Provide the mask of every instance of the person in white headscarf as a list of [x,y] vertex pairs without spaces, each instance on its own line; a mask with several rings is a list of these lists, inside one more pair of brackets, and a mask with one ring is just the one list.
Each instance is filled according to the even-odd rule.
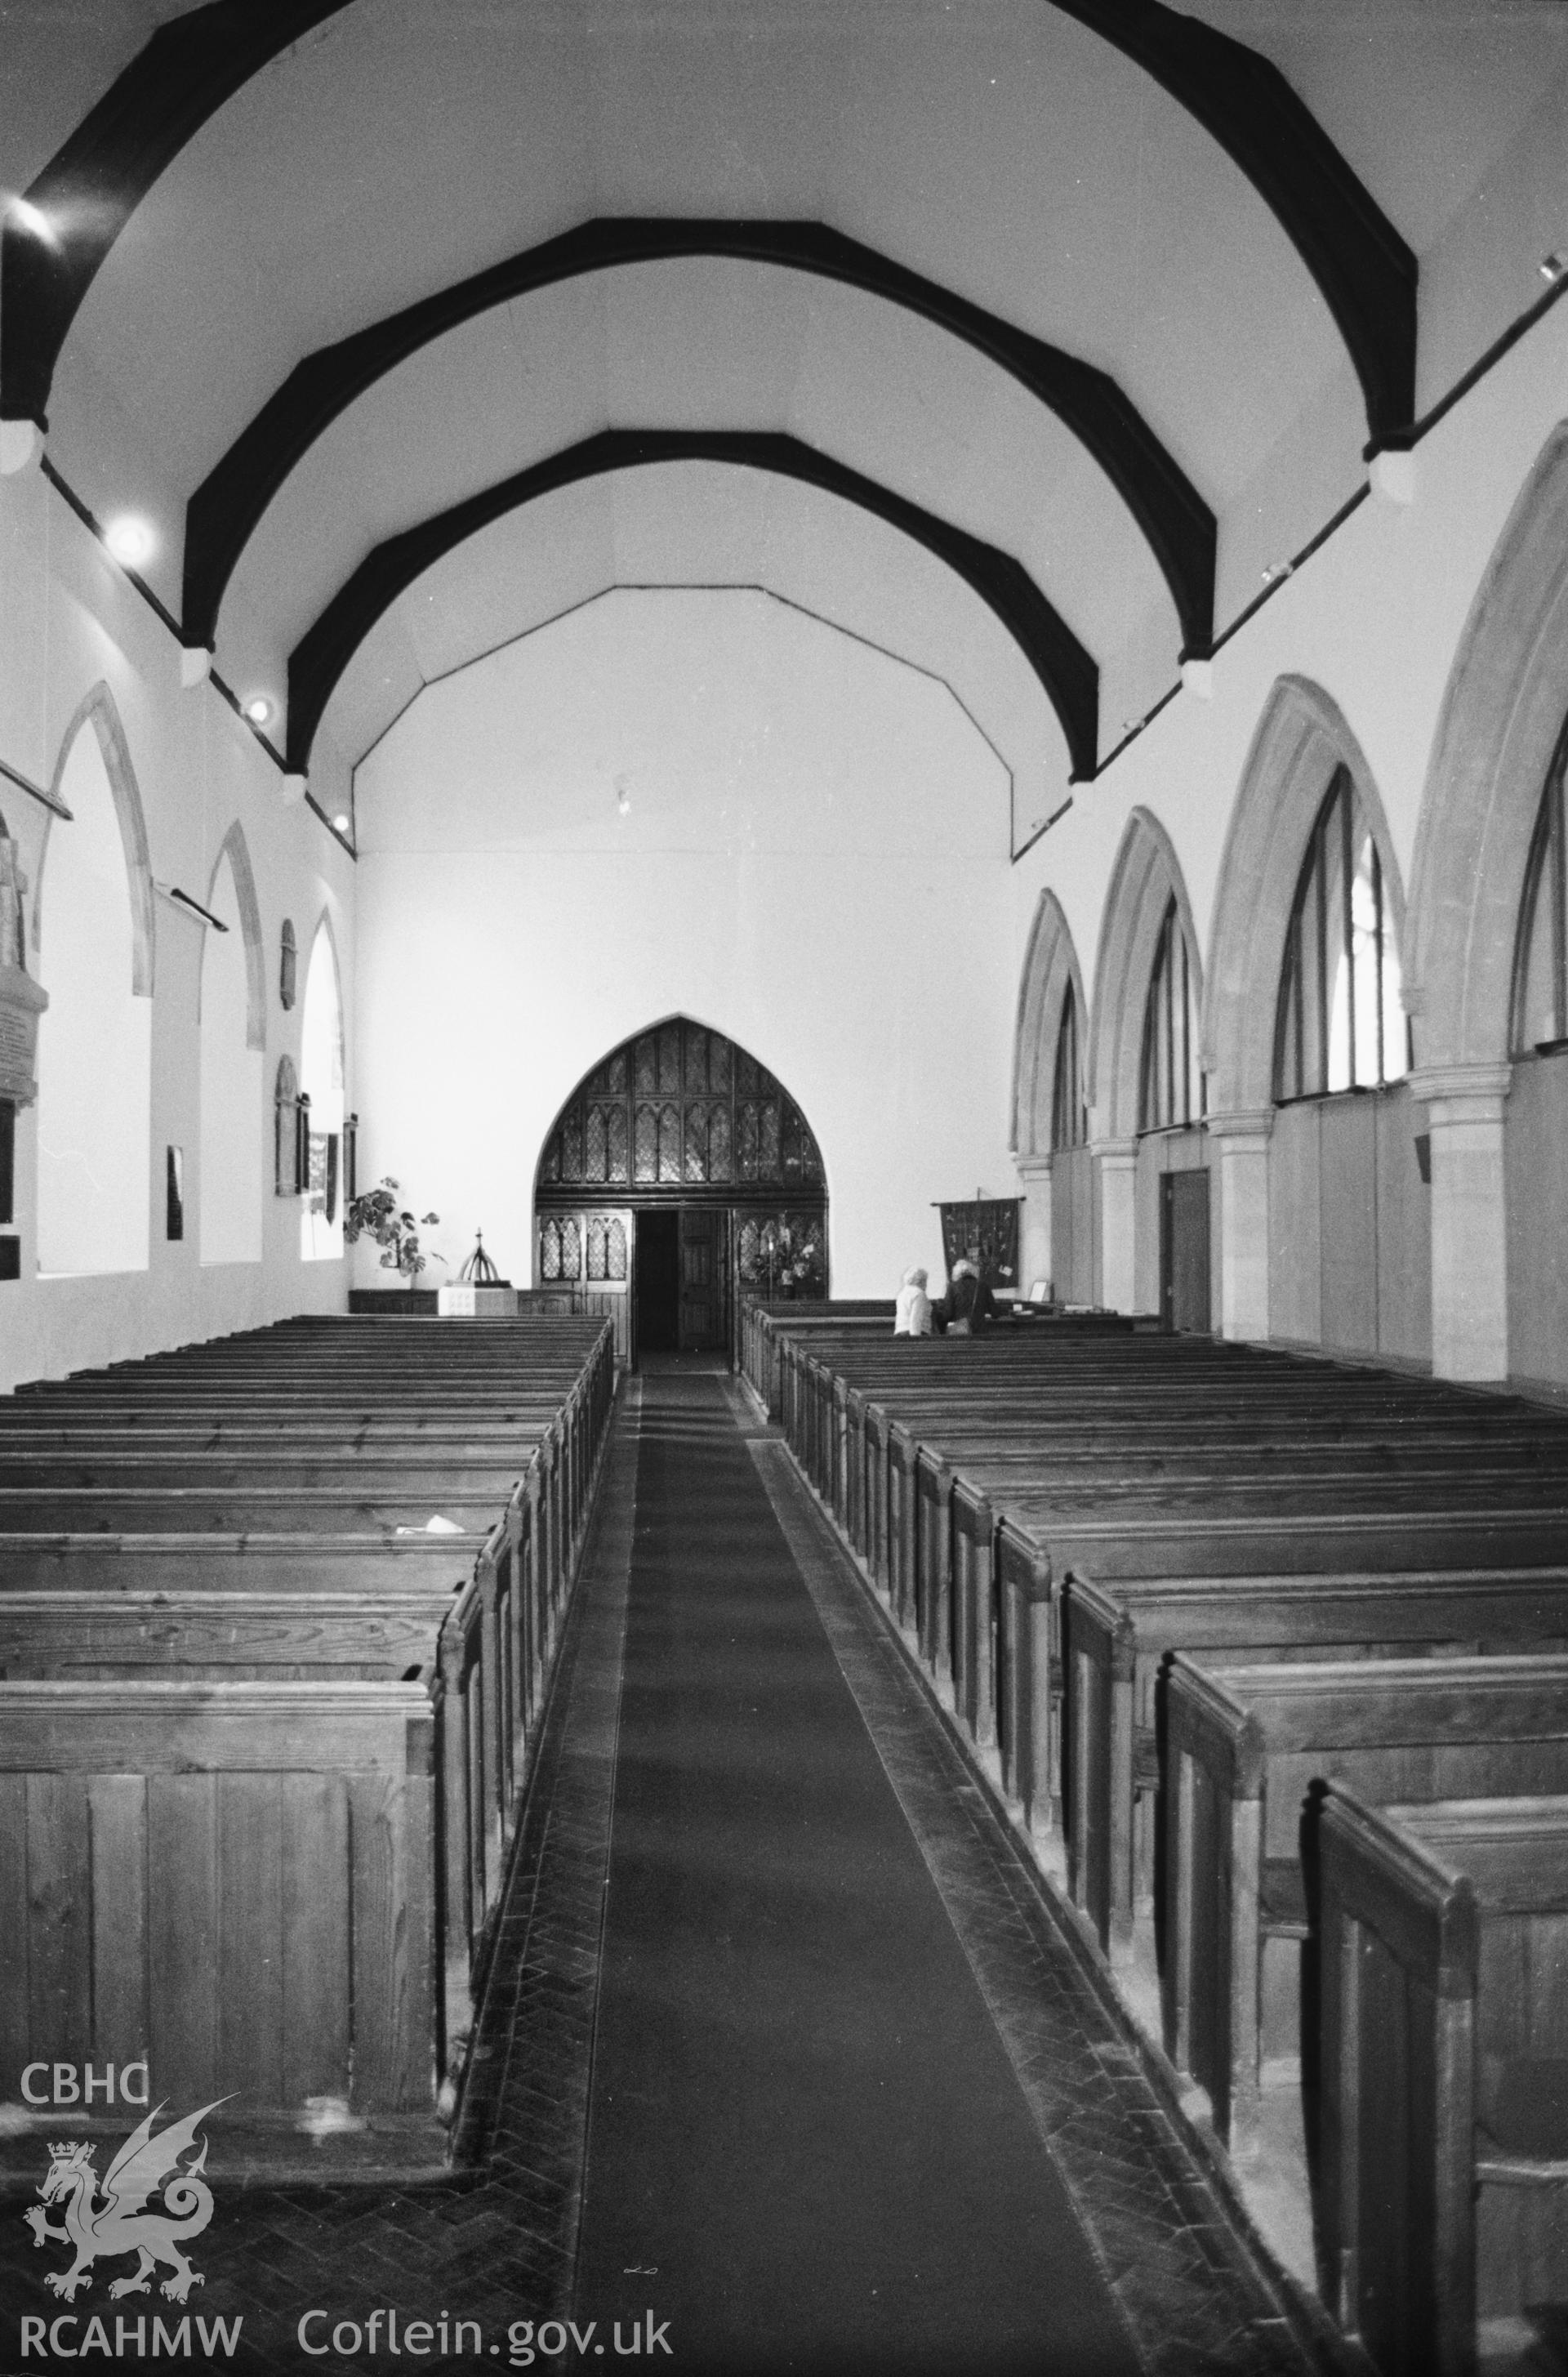
[[932,1333],[931,1304],[926,1290],[928,1274],[924,1268],[916,1266],[907,1270],[896,1304],[895,1336],[927,1337]]

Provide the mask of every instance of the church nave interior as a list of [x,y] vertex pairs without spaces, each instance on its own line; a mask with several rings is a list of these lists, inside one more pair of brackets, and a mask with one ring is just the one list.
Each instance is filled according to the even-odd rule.
[[[0,1978],[0,2323],[18,2367],[100,2350],[266,2366],[411,2358],[594,2358],[566,2323],[643,2320],[640,2356],[717,2369],[1327,2370],[1537,2377],[1568,2367],[1568,17],[1547,0],[8,0],[0,20],[0,1898],[18,1952]],[[184,2188],[196,2261],[133,2275],[82,2227],[128,2130],[135,2071],[174,2119],[209,2123],[146,2215],[161,2247]],[[971,1244],[1004,1309],[989,1331],[895,1341],[898,1283],[923,1268],[933,1301]]]

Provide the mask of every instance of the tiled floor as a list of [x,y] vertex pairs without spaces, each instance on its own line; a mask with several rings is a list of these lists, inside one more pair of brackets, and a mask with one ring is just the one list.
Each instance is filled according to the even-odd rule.
[[[624,1386],[592,1542],[564,1652],[505,1911],[453,2177],[415,2190],[311,2187],[226,2191],[196,2258],[207,2283],[186,2308],[202,2319],[244,2319],[238,2351],[209,2365],[336,2371],[386,2364],[390,2311],[405,2347],[411,2320],[430,2323],[422,2367],[470,2366],[475,2349],[498,2365],[566,2369],[578,2363],[567,2329],[544,2332],[563,2355],[527,2360],[542,2323],[573,2318],[572,2278],[581,2192],[634,1519],[640,1386]],[[775,1513],[993,2020],[1032,2119],[1070,2192],[1151,2377],[1300,2372],[1335,2366],[1333,2347],[1301,2337],[1063,1940],[1033,1879],[985,1803],[778,1442],[731,1398]],[[0,2215],[0,2370],[43,2364],[18,2357],[19,2317],[58,2313],[13,2202]],[[133,2315],[120,2366],[134,2366],[135,2314],[151,2320],[158,2297],[110,2305],[101,2289],[77,2300],[79,2347],[89,2313]],[[462,2333],[462,2358],[442,2356],[459,2319],[479,2324]],[[326,2352],[304,2356],[298,2323],[315,2311],[306,2339]],[[204,2365],[195,2328],[190,2357],[175,2365]]]

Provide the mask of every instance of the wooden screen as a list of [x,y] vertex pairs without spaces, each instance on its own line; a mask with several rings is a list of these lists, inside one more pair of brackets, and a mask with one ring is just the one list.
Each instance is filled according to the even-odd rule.
[[799,1107],[764,1066],[720,1034],[679,1017],[622,1045],[600,1063],[566,1102],[547,1140],[537,1179],[540,1196],[556,1203],[583,1189],[624,1188],[642,1197],[689,1198],[694,1189],[824,1194],[825,1177],[820,1152]]

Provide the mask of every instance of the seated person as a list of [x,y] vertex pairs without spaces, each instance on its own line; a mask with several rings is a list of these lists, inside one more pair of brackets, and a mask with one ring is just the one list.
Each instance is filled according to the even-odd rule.
[[916,1266],[907,1271],[896,1303],[895,1336],[922,1337],[932,1334],[932,1307],[926,1292],[928,1274],[924,1268]]
[[946,1293],[932,1308],[932,1320],[939,1333],[973,1334],[988,1320],[998,1318],[996,1303],[988,1284],[982,1280],[974,1262],[963,1258],[954,1265]]

